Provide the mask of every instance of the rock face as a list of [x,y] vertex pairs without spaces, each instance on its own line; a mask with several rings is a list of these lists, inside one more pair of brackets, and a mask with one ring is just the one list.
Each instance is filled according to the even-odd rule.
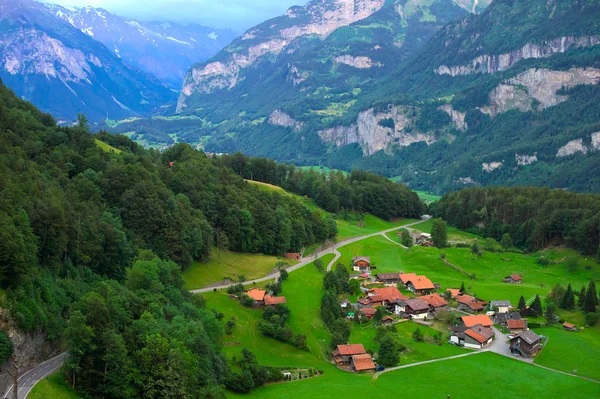
[[592,139],[592,147],[597,150],[600,150],[600,132],[595,132],[597,133],[593,133],[591,137]]
[[462,113],[453,109],[452,105],[448,104],[439,107],[439,109],[447,113],[450,117],[456,128],[461,131],[466,131],[468,127],[465,121],[466,113]]
[[292,128],[296,131],[301,130],[304,125],[303,123],[295,120],[289,115],[279,110],[274,110],[271,114],[269,118],[269,123],[273,125],[285,127]]
[[532,164],[538,161],[537,153],[533,155],[519,154],[515,154],[516,160],[518,165],[525,166]]
[[[391,150],[393,146],[405,147],[418,142],[425,142],[429,144],[436,142],[436,138],[431,134],[420,132],[415,132],[410,128],[414,123],[414,117],[408,116],[408,112],[415,109],[391,106],[386,112],[376,113],[373,108],[359,113],[356,123],[350,126],[339,126],[318,132],[322,141],[340,147],[354,143],[358,143],[361,147],[364,155],[368,156],[383,150]],[[388,125],[383,121],[389,121]]]
[[[285,15],[251,29],[225,49],[228,55],[223,55],[219,60],[194,66],[188,73],[185,79],[177,109],[179,113],[186,108],[186,99],[195,92],[202,93],[211,93],[217,90],[230,89],[236,86],[240,80],[240,71],[253,65],[262,57],[266,55],[278,55],[295,39],[303,36],[314,35],[324,38],[340,27],[346,26],[370,16],[381,8],[386,0],[314,0],[304,7],[292,7]],[[360,65],[364,65],[365,60],[354,60]]]
[[232,41],[236,36],[234,32],[229,30],[220,30],[201,26],[196,24],[182,25],[171,22],[152,22],[132,20],[120,17],[100,8],[89,7],[77,8],[67,8],[52,4],[44,4],[53,14],[89,36],[102,43],[118,57],[145,72],[152,74],[178,90],[190,65],[203,61],[213,56]]
[[483,163],[482,165],[482,169],[487,172],[489,173],[493,171],[502,167],[504,163],[500,162],[492,162],[490,163]]
[[435,70],[436,74],[453,76],[466,75],[477,73],[495,73],[507,70],[519,62],[526,59],[532,59],[547,58],[553,55],[566,52],[570,49],[590,47],[600,44],[600,36],[591,36],[577,37],[569,36],[559,38],[539,44],[529,43],[521,48],[508,53],[497,55],[482,55],[474,59],[469,63],[465,65],[453,66],[442,65]]
[[369,69],[373,67],[381,67],[382,65],[381,63],[375,62],[370,58],[365,56],[361,56],[355,57],[348,55],[342,55],[344,56],[339,56],[334,59],[334,62],[344,64],[360,69]]
[[512,109],[518,109],[524,112],[533,110],[533,99],[539,103],[535,110],[541,110],[558,104],[567,100],[567,96],[556,94],[560,89],[573,87],[577,85],[592,85],[600,82],[600,69],[592,68],[573,68],[567,71],[556,71],[545,69],[530,69],[499,85],[490,95],[490,106],[482,107],[481,111],[493,117],[499,114]]
[[580,152],[584,154],[588,153],[588,147],[583,144],[583,139],[577,139],[569,142],[558,150],[557,157],[563,157],[571,155]]
[[477,185],[478,183],[474,181],[471,177],[463,177],[454,181],[454,183],[457,183],[465,185]]

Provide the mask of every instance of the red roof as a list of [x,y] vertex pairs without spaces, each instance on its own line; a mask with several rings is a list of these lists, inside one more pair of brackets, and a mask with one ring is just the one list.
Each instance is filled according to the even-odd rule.
[[514,275],[508,276],[512,279],[516,281],[522,280],[522,277],[521,276],[517,274],[512,274]]
[[399,277],[403,284],[407,284],[407,283],[411,277],[417,277],[415,273],[409,273],[407,274],[399,274]]
[[363,308],[362,310],[362,314],[366,316],[373,316],[375,314],[376,310],[375,308],[369,307],[367,308]]
[[358,355],[365,354],[366,352],[363,345],[361,344],[351,344],[347,345],[338,345],[337,347],[337,351],[338,349],[340,355],[345,356]]
[[471,327],[475,326],[479,324],[485,327],[489,327],[493,326],[493,323],[491,319],[486,315],[473,315],[471,316],[462,316],[461,318],[466,327]]
[[476,300],[476,298],[468,295],[461,295],[457,297],[457,299],[458,303],[467,304]]
[[385,316],[380,320],[383,321],[392,321],[394,320],[393,317],[389,316]]
[[263,301],[266,293],[266,291],[256,288],[249,290],[246,294],[252,299],[256,301]]
[[482,343],[486,342],[487,341],[484,337],[472,330],[467,330],[466,329],[465,334],[476,340],[477,342]]
[[514,320],[511,319],[507,320],[507,327],[512,330],[513,329],[526,329],[525,321],[521,319],[522,320]]
[[265,295],[264,298],[265,304],[266,306],[270,306],[278,304],[286,304],[286,298],[283,296],[275,297],[267,295]]
[[572,324],[565,322],[563,325],[563,327],[570,329],[572,329],[576,327],[574,326],[576,325]]
[[418,290],[428,290],[433,289],[436,287],[434,285],[427,277],[423,276],[412,276],[407,278],[407,281],[411,283],[417,291]]
[[380,296],[385,300],[391,302],[398,299],[404,300],[408,298],[401,293],[396,287],[386,287],[384,288],[375,288],[369,291],[375,294],[375,296]]
[[460,289],[454,289],[450,288],[446,290],[446,291],[450,292],[453,298],[457,298],[460,294]]
[[442,298],[439,294],[435,293],[434,294],[423,296],[420,298],[423,300],[429,305],[434,307],[435,308],[447,306],[448,302]]
[[370,354],[362,354],[358,355],[352,356],[352,360],[354,365],[355,370],[358,371],[374,370],[375,366],[372,359]]

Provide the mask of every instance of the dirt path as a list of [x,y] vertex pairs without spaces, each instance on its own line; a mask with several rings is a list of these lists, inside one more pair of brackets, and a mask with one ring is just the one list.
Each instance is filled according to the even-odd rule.
[[474,351],[468,353],[442,358],[425,361],[395,367],[389,368],[377,373],[373,376],[373,380],[376,380],[380,375],[388,372],[422,365],[439,362],[460,358],[479,354],[484,352],[480,351]]

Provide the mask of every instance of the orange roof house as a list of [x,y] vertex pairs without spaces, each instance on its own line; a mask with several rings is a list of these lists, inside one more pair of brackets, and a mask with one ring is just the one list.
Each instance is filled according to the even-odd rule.
[[366,352],[363,345],[361,344],[350,344],[346,345],[338,345],[337,347],[337,351],[338,351],[340,355],[345,356],[358,355],[365,354]]
[[509,330],[525,330],[527,327],[524,320],[520,319],[518,320],[514,320],[511,319],[507,320],[507,326]]
[[361,310],[363,315],[368,318],[370,319],[375,315],[376,311],[376,309],[372,307],[366,307],[368,308],[364,308]]
[[425,301],[430,307],[434,308],[438,308],[445,307],[448,303],[447,301],[442,298],[439,294],[435,293],[434,294],[426,295],[421,297],[421,299]]
[[450,292],[452,298],[457,298],[460,294],[460,289],[454,289],[450,288],[445,291]]
[[412,291],[414,293],[419,294],[429,290],[434,290],[435,288],[434,284],[430,281],[427,277],[414,275],[415,276],[411,276],[405,277],[402,281],[406,280],[407,282],[405,284],[408,290]]
[[246,293],[249,297],[255,301],[256,301],[260,302],[264,300],[266,293],[266,291],[258,288],[254,288],[246,292]]
[[283,296],[275,296],[265,295],[264,298],[265,306],[273,306],[279,304],[286,304],[286,298]]
[[489,327],[493,326],[493,323],[491,319],[486,315],[475,315],[471,316],[462,316],[461,319],[465,326],[469,328],[473,327],[477,325],[480,325],[484,327]]
[[301,260],[301,254],[299,253],[286,253],[285,256],[286,259],[293,260]]
[[417,277],[416,273],[410,273],[404,274],[406,273],[402,273],[398,275],[403,284],[406,285],[408,282],[410,278],[412,278]]
[[481,300],[475,297],[467,295],[463,295],[456,297],[459,305],[459,309],[461,310],[474,311],[472,312],[482,311],[487,302]]
[[369,292],[375,295],[382,297],[386,301],[391,302],[398,299],[402,300],[409,299],[401,293],[396,287],[386,287],[384,288],[375,288],[370,290]]
[[517,284],[521,284],[522,280],[522,277],[518,274],[515,274],[508,276],[502,281],[506,283]]
[[361,354],[352,356],[352,364],[354,368],[357,372],[375,370],[375,366],[370,354]]

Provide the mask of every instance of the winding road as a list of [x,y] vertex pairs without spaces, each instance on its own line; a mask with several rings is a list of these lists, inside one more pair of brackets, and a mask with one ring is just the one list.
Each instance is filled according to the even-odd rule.
[[[44,378],[58,370],[62,365],[67,353],[63,353],[42,363],[22,375],[19,379],[17,394],[18,394],[18,399],[25,399],[33,387]],[[11,385],[2,398],[13,399],[13,391],[14,385]]]

